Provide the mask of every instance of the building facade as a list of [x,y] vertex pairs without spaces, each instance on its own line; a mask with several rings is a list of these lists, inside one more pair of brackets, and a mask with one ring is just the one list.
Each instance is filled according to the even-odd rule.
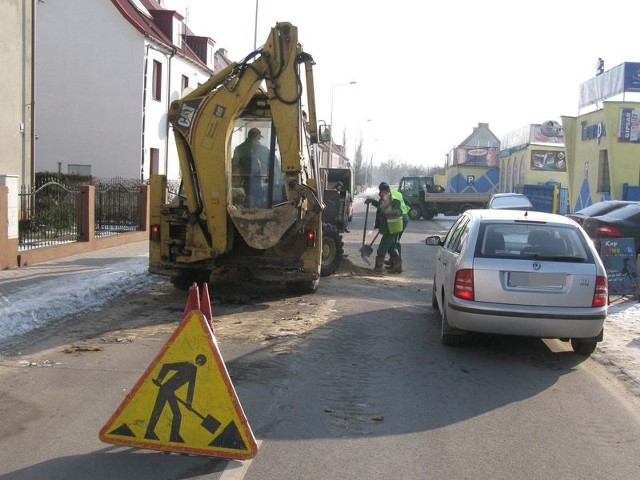
[[499,162],[500,173],[499,192],[522,192],[525,185],[555,184],[567,187],[568,182],[567,165],[563,134],[560,123],[550,121],[543,124],[529,124],[509,133],[502,138]]
[[9,176],[17,186],[31,185],[33,154],[33,133],[32,128],[34,112],[33,107],[34,102],[32,86],[34,41],[32,25],[33,13],[37,0],[1,0],[0,5],[0,44],[4,46],[0,51],[0,84],[3,88],[3,114],[0,118],[0,176]]
[[611,199],[627,199],[625,195],[625,186],[638,186],[640,182],[640,102],[604,101],[598,109],[576,117],[563,116],[562,120],[569,168],[569,186],[571,209],[575,211],[602,200]]
[[493,193],[497,191],[500,177],[499,172],[498,158],[500,150],[500,141],[491,131],[487,123],[480,123],[473,130],[472,134],[447,154],[445,174],[446,179],[445,192],[450,193]]
[[206,81],[212,74],[230,63],[223,50],[215,51],[213,39],[196,35],[185,25],[183,16],[176,11],[164,9],[156,0],[71,0],[62,2],[45,2],[37,4],[36,17],[37,68],[35,78],[37,105],[35,164],[37,171],[50,171],[88,175],[103,179],[116,177],[145,180],[152,174],[165,174],[170,179],[179,179],[179,165],[173,135],[167,120],[167,112],[172,101],[180,97],[185,89],[194,88]]

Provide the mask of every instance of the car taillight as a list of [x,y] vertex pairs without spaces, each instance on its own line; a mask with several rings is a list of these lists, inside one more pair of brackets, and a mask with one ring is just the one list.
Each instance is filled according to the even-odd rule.
[[622,237],[623,235],[621,231],[617,228],[613,226],[607,225],[601,225],[596,227],[594,236],[599,237]]
[[467,300],[475,300],[474,294],[473,269],[461,269],[456,272],[453,293],[455,297]]
[[311,248],[315,247],[316,231],[314,230],[309,230],[305,231],[305,236],[306,246]]
[[607,305],[608,301],[608,284],[607,277],[603,276],[597,276],[596,281],[592,303],[592,307],[601,307]]
[[155,241],[160,241],[160,225],[154,224],[150,226],[150,240]]

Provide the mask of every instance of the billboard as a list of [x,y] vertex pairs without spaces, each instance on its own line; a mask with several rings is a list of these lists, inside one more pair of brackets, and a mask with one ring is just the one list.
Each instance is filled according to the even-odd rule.
[[619,115],[619,124],[618,141],[625,143],[640,143],[640,109],[628,108],[621,108]]
[[460,147],[456,149],[456,164],[460,166],[464,165],[469,166],[492,167],[496,167],[498,159],[499,149],[494,147],[470,147],[464,148]]
[[566,172],[566,157],[564,151],[535,150],[531,150],[531,161],[530,166],[531,170],[554,171],[559,171]]
[[596,76],[580,85],[579,102],[579,108],[595,104],[614,96],[627,92],[640,92],[640,63],[625,62],[603,73]]

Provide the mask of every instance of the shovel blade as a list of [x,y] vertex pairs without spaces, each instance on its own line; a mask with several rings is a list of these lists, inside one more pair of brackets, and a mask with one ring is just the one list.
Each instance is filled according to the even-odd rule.
[[362,256],[363,261],[369,265],[370,265],[370,262],[368,258],[373,252],[373,248],[371,246],[365,245],[364,246],[360,248],[361,258]]
[[373,252],[373,248],[370,246],[367,245],[362,248],[362,254],[367,257],[371,256],[371,255]]

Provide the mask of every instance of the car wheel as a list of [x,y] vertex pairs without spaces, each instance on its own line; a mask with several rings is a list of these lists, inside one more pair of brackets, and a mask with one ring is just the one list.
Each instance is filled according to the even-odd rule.
[[442,345],[447,346],[458,346],[462,344],[464,340],[464,335],[460,333],[452,333],[453,329],[449,325],[447,318],[447,309],[445,304],[442,308],[441,319],[441,341]]
[[571,339],[571,345],[574,352],[583,355],[591,355],[595,350],[597,345],[597,341],[587,340],[575,339]]
[[421,216],[421,212],[419,208],[414,206],[412,206],[408,214],[409,218],[414,221],[419,220]]
[[433,309],[438,310],[438,304],[437,299],[436,286],[435,279],[434,277],[433,285],[432,298],[432,302],[431,304]]

